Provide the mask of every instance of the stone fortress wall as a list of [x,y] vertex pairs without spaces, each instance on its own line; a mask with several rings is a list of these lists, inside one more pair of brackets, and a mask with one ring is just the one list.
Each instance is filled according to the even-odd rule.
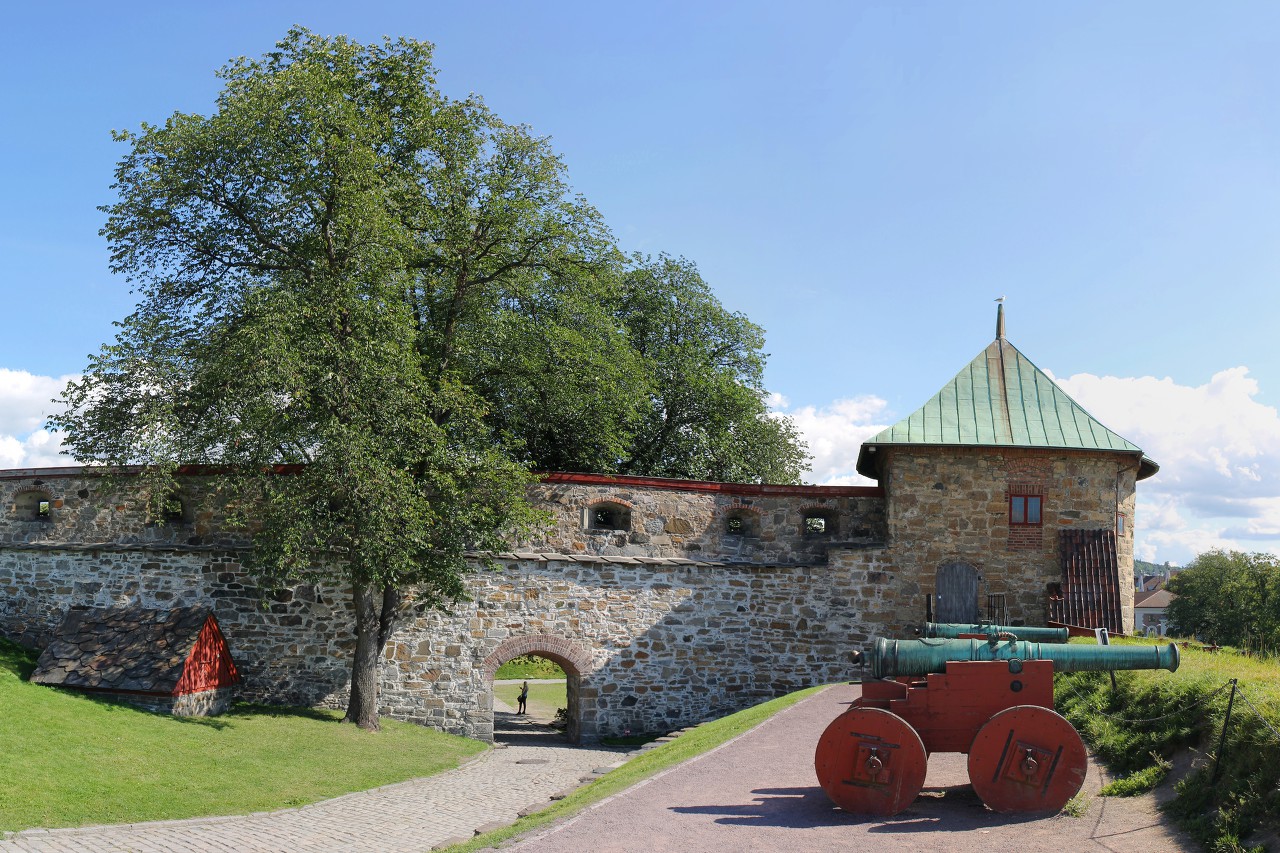
[[[834,572],[829,553],[858,551],[869,566],[884,563],[885,506],[877,488],[736,486],[553,474],[533,492],[551,518],[544,539],[522,543],[470,577],[468,602],[411,615],[390,641],[383,670],[383,711],[389,715],[484,739],[493,736],[491,677],[498,664],[522,652],[542,653],[567,665],[573,728],[585,739],[624,731],[662,731],[732,711],[801,686],[849,677],[846,650],[867,640],[867,611],[879,606],[879,590],[858,570]],[[161,524],[148,523],[145,504],[125,477],[110,481],[71,469],[0,473],[0,635],[41,647],[69,607],[138,605],[156,608],[211,603],[243,677],[241,698],[278,703],[342,706],[353,640],[348,595],[337,588],[301,584],[265,600],[243,567],[243,543],[221,526],[222,517],[200,476],[183,480],[183,509]]]
[[[468,579],[468,599],[442,611],[414,610],[389,641],[382,673],[383,713],[473,737],[493,737],[492,678],[497,665],[523,652],[549,656],[567,667],[572,730],[586,740],[623,731],[665,731],[735,710],[799,687],[851,677],[846,653],[878,634],[903,637],[922,620],[941,565],[961,561],[977,570],[981,592],[1004,594],[1010,623],[1041,624],[1046,617],[1047,586],[1062,578],[1057,530],[1115,529],[1120,580],[1132,574],[1135,459],[1114,454],[1005,448],[892,448],[880,488],[740,485],[566,474],[547,475],[531,496],[549,517],[544,534],[475,569]],[[264,702],[342,707],[354,640],[348,591],[334,586],[300,585],[265,598],[244,567],[244,537],[228,529],[207,477],[183,478],[180,503],[161,524],[149,522],[136,478],[103,479],[76,469],[0,472],[0,635],[39,648],[70,607],[212,605],[242,676],[241,697]],[[1009,524],[1010,490],[1031,491],[1043,497],[1043,523],[1033,529]],[[1121,582],[1126,620],[1132,621],[1132,586]]]

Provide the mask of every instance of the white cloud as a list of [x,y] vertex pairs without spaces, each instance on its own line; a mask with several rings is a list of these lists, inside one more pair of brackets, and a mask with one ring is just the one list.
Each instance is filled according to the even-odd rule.
[[1136,532],[1141,557],[1181,563],[1210,548],[1280,552],[1280,412],[1255,400],[1260,388],[1244,365],[1221,370],[1200,386],[1181,385],[1168,378],[1143,377],[1131,378],[1078,374],[1055,381],[1105,425],[1139,446],[1162,467],[1157,475],[1139,484]]
[[858,475],[855,469],[858,453],[862,443],[886,427],[882,422],[887,409],[886,401],[873,395],[864,395],[859,397],[837,400],[823,407],[806,406],[786,413],[791,416],[806,442],[813,457],[810,478],[818,483],[833,485],[874,485],[874,482]]
[[52,401],[75,376],[51,377],[0,368],[0,468],[56,467],[72,464],[71,458],[60,454],[61,443],[57,436],[42,428],[46,419],[58,406]]

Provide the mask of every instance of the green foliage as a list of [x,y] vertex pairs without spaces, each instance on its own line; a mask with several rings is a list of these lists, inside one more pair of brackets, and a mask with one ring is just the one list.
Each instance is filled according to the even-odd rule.
[[569,188],[562,163],[545,139],[501,121],[475,96],[455,101],[438,92],[429,44],[402,38],[368,46],[295,28],[264,58],[232,60],[219,74],[225,85],[212,115],[175,114],[164,123],[116,135],[129,148],[114,173],[118,202],[104,208],[112,270],[133,282],[141,302],[64,396],[65,410],[53,420],[78,462],[143,465],[153,514],[163,518],[179,464],[216,465],[255,546],[252,564],[267,590],[322,578],[351,586],[357,621],[350,718],[376,726],[376,660],[405,608],[441,606],[462,596],[467,550],[495,550],[540,520],[526,500],[531,468],[576,468],[726,479],[797,479],[803,452],[790,424],[763,411],[761,330],[721,307],[687,261],[624,262],[596,211]]
[[500,431],[518,437],[523,459],[534,468],[747,482],[798,483],[808,456],[790,419],[769,414],[763,384],[763,331],[740,314],[725,310],[690,261],[663,255],[655,259],[637,255],[578,272],[577,294],[563,280],[501,306],[473,381],[492,405],[491,420]]
[[1076,794],[1066,802],[1062,810],[1062,814],[1077,818],[1082,817],[1088,812],[1089,801],[1088,797],[1082,794]]
[[1169,568],[1163,564],[1134,559],[1134,577],[1138,578],[1144,575],[1148,576],[1161,575]]
[[618,313],[632,346],[640,353],[652,392],[641,408],[631,454],[620,467],[620,473],[739,482],[797,483],[807,464],[807,452],[790,420],[769,415],[765,400],[763,330],[741,314],[725,311],[691,261],[663,256],[653,259],[636,256],[622,279]]
[[[1177,782],[1175,799],[1165,807],[1181,826],[1209,847],[1218,844],[1225,850],[1240,849],[1238,841],[1260,827],[1276,828],[1280,805],[1280,741],[1270,728],[1280,729],[1280,666],[1275,662],[1228,652],[1211,653],[1193,648],[1183,649],[1181,665],[1175,674],[1158,671],[1117,672],[1117,689],[1113,695],[1106,673],[1070,673],[1055,676],[1055,703],[1113,772],[1140,780],[1154,775],[1181,748],[1192,747],[1215,757],[1228,702],[1230,678],[1237,678],[1241,690],[1266,718],[1264,723],[1238,695],[1235,701],[1219,778],[1215,782],[1212,762]],[[1144,643],[1148,641],[1112,639],[1117,643]]]
[[1136,771],[1125,777],[1113,781],[1104,786],[1100,791],[1101,796],[1132,797],[1152,790],[1162,782],[1173,765],[1158,755],[1152,753],[1152,758],[1155,763],[1144,769]]
[[0,775],[0,831],[174,819],[275,810],[449,770],[464,758],[485,749],[482,744],[410,724],[389,723],[377,734],[339,725],[332,711],[239,705],[230,713],[216,718],[178,718],[148,713],[134,708],[28,682],[37,655],[0,640],[0,741],[3,745],[4,773]]
[[[505,439],[486,424],[486,400],[468,384],[472,359],[499,304],[609,250],[596,212],[570,194],[560,162],[544,141],[500,121],[476,98],[453,102],[437,91],[430,45],[403,39],[368,47],[295,29],[265,58],[234,60],[219,73],[226,85],[211,116],[175,114],[164,124],[117,136],[130,147],[116,170],[117,203],[105,208],[112,269],[134,281],[142,300],[110,344],[63,394],[67,409],[53,421],[80,462],[145,463],[153,495],[168,495],[177,464],[216,463],[239,495],[255,548],[252,565],[270,588],[324,576],[351,585],[358,617],[350,718],[376,726],[376,660],[405,603],[402,588],[413,584],[415,603],[433,607],[461,597],[466,549],[498,549],[507,534],[536,520],[524,496],[530,477]],[[280,463],[306,463],[292,477],[273,474]]]
[[495,679],[520,679],[535,678],[539,679],[554,678],[566,678],[566,673],[560,665],[549,659],[532,655],[523,655],[512,659],[500,666],[495,674]]
[[1169,605],[1167,613],[1171,625],[1182,636],[1195,636],[1207,643],[1235,646],[1270,652],[1280,651],[1280,557],[1269,554],[1214,550],[1201,555],[1170,581],[1168,589],[1177,596]]

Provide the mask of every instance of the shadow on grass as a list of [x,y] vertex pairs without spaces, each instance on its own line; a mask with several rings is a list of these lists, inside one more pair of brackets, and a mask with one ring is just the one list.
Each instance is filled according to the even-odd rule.
[[0,669],[7,670],[23,681],[27,681],[34,670],[40,651],[27,649],[5,640],[0,640]]
[[276,706],[251,703],[236,703],[225,716],[229,718],[248,717],[299,718],[341,724],[342,718],[341,714],[337,711],[296,706]]
[[[335,711],[294,706],[273,706],[250,703],[237,703],[227,712],[216,717],[177,716],[148,710],[121,698],[99,695],[74,689],[48,686],[50,690],[57,690],[65,695],[92,702],[110,712],[147,713],[170,719],[180,724],[199,726],[216,730],[228,729],[238,720],[252,717],[293,718],[340,724],[342,715]],[[28,649],[6,640],[0,639],[0,672],[8,672],[23,682],[28,682],[35,668],[40,651]]]

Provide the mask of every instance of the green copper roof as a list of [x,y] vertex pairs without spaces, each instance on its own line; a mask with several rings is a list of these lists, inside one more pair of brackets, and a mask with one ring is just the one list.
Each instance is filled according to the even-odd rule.
[[879,479],[875,447],[889,445],[922,445],[1075,449],[1109,451],[1132,454],[1140,458],[1139,480],[1155,473],[1159,466],[1142,455],[1141,449],[1098,422],[1018,350],[1000,335],[918,411],[863,444],[856,468],[862,475]]

